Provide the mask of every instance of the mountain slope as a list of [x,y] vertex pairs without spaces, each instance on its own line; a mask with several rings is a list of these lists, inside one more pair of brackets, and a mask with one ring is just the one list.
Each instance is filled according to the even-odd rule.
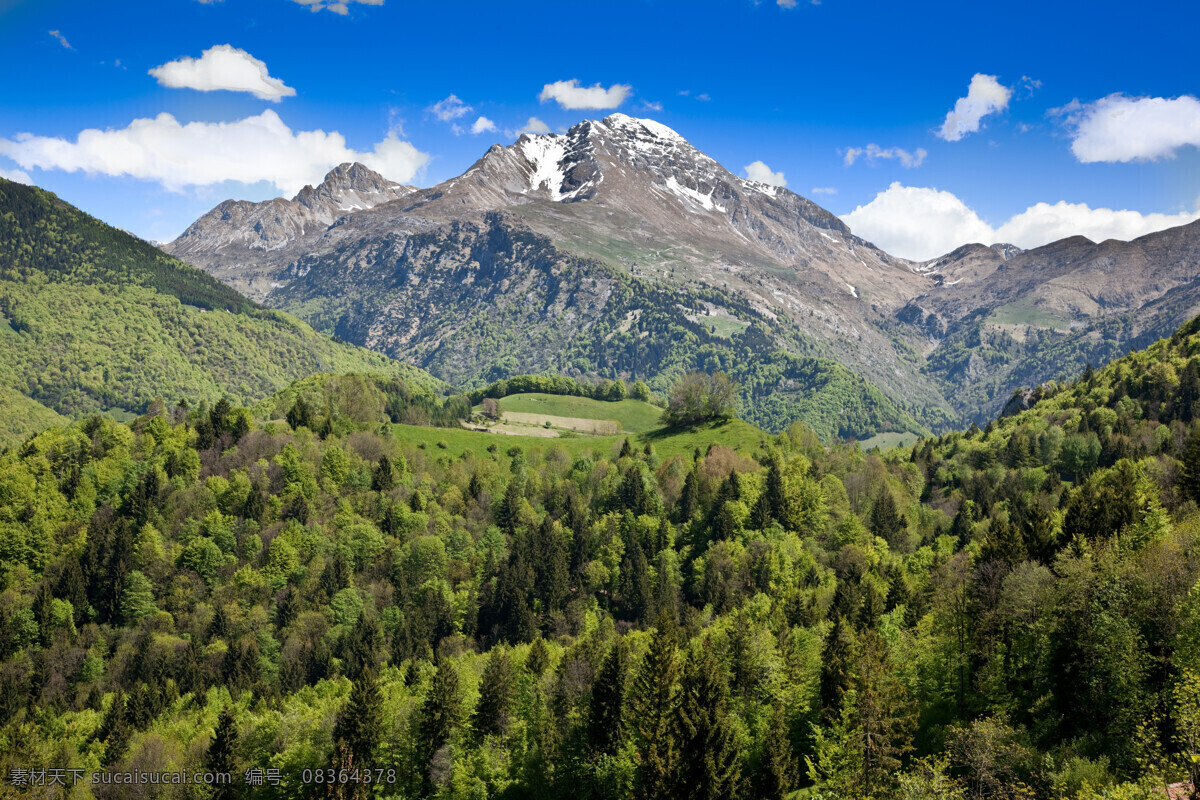
[[[151,245],[93,219],[42,190],[0,180],[0,386],[36,402],[53,414],[75,415],[110,409],[139,412],[156,397],[167,400],[212,401],[225,394],[238,403],[268,396],[298,378],[320,371],[389,372],[426,386],[442,386],[434,378],[380,355],[329,339],[288,314],[259,307],[215,279],[160,252]],[[14,426],[5,427],[10,434],[21,432]]]

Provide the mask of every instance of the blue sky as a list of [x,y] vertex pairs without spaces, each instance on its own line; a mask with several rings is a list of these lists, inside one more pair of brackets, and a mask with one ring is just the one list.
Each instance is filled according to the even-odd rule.
[[[529,126],[555,131],[616,110],[666,123],[739,175],[750,165],[844,217],[856,232],[902,255],[925,258],[967,241],[1003,236],[1027,246],[1070,233],[1123,238],[1195,218],[1200,202],[1200,114],[1194,42],[1200,7],[1189,2],[956,2],[843,0],[563,3],[427,3],[375,0],[326,5],[312,0],[158,0],[115,3],[0,0],[0,174],[36,183],[103,219],[149,238],[169,239],[226,196],[258,200],[291,192],[345,154],[360,155],[394,179],[427,186],[461,173],[494,142],[507,143]],[[229,82],[229,70],[206,71],[222,55],[252,90],[198,90]],[[946,118],[962,98],[958,126]]]

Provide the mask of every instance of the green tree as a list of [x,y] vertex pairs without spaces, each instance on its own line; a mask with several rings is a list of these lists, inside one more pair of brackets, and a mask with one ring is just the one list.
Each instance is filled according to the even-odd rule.
[[649,648],[638,671],[632,691],[631,718],[635,732],[638,758],[636,780],[641,797],[651,800],[669,800],[675,796],[675,778],[679,756],[675,730],[678,695],[677,634],[674,619],[661,613]]
[[442,657],[437,663],[432,683],[417,716],[417,728],[416,747],[418,763],[427,794],[434,788],[434,777],[430,770],[431,763],[442,748],[448,747],[452,737],[460,723],[462,707],[458,672],[451,661]]
[[589,710],[586,736],[589,749],[593,755],[616,755],[624,738],[624,712],[628,666],[628,654],[624,639],[618,638],[607,654],[593,688]]
[[507,648],[497,647],[492,649],[482,675],[479,690],[479,698],[473,717],[473,730],[477,741],[491,735],[502,735],[507,732],[510,712],[516,689],[516,681]]
[[232,780],[214,785],[212,797],[216,800],[228,800],[236,796],[236,788],[241,777],[238,765],[238,752],[239,738],[236,720],[230,708],[226,706],[219,715],[217,725],[206,755],[206,766],[211,772],[228,774]]
[[374,753],[379,744],[383,720],[382,698],[374,668],[366,665],[352,683],[350,696],[345,707],[338,716],[333,732],[334,743],[344,742],[360,768],[370,768],[374,763]]
[[714,653],[711,639],[706,638],[698,651],[688,659],[682,678],[677,714],[680,744],[677,795],[714,800],[732,800],[741,796],[741,756],[734,736],[725,671]]

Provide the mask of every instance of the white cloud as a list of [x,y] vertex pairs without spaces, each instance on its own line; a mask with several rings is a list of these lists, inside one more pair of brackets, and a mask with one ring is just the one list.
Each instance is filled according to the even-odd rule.
[[551,133],[551,130],[547,124],[541,120],[535,117],[530,117],[527,121],[524,126],[515,130],[509,130],[505,132],[511,137],[518,137],[524,134],[530,134],[539,135]]
[[29,185],[33,185],[33,181],[29,174],[19,169],[9,170],[11,169],[0,168],[0,177],[14,182]]
[[577,78],[567,81],[559,81],[545,85],[539,96],[540,102],[555,101],[564,109],[572,110],[583,109],[615,109],[623,103],[631,91],[631,85],[615,84],[606,89],[598,83],[590,87],[579,86]]
[[[348,14],[348,7],[350,3],[357,2],[365,5],[382,6],[385,0],[335,0],[332,3],[327,0],[294,0],[292,1],[308,7],[314,12],[326,9],[340,15],[344,15]],[[207,0],[201,0],[202,3]]]
[[775,172],[771,170],[769,166],[762,161],[758,160],[744,167],[745,174],[748,179],[776,186],[783,187],[787,185],[783,171]]
[[55,38],[63,47],[70,50],[74,49],[62,33],[58,30],[51,30],[47,32],[51,37]]
[[1172,99],[1157,97],[1127,97],[1118,93],[1089,104],[1073,103],[1054,112],[1065,117],[1072,130],[1072,152],[1080,162],[1129,162],[1173,157],[1178,149],[1187,146],[1200,147],[1200,100],[1193,96],[1183,96]]
[[837,195],[837,189],[833,187],[815,187],[811,190],[811,194],[816,195]]
[[661,112],[663,109],[663,104],[660,102],[654,102],[646,100],[642,100],[642,107],[646,110],[657,112]]
[[446,98],[425,109],[443,122],[450,122],[465,116],[473,109],[452,93]]
[[470,130],[472,134],[478,135],[487,132],[497,132],[497,127],[495,122],[484,116],[479,116],[472,125]]
[[170,113],[133,121],[126,128],[104,130],[90,129],[80,132],[74,141],[22,133],[11,139],[0,138],[0,153],[26,169],[35,168],[128,177],[157,182],[172,191],[230,181],[246,183],[269,182],[286,195],[292,195],[306,184],[318,184],[328,170],[339,163],[359,161],[395,181],[409,183],[430,157],[391,133],[366,152],[348,148],[344,136],[336,131],[292,131],[272,109],[262,114],[231,122],[181,124]]
[[970,83],[967,96],[958,99],[953,110],[948,113],[942,126],[936,135],[947,141],[959,141],[968,134],[978,131],[983,117],[1006,109],[1013,92],[1011,88],[1001,85],[995,76],[976,73]]
[[1102,208],[1091,208],[1086,204],[1073,204],[1060,201],[1052,205],[1043,201],[1012,217],[997,230],[997,240],[1011,242],[1023,247],[1039,246],[1068,236],[1081,235],[1097,242],[1107,239],[1130,240],[1157,231],[1189,223],[1200,218],[1200,212],[1172,214],[1154,213],[1143,214],[1137,211]]
[[795,8],[797,5],[797,0],[777,0],[777,5],[783,8]]
[[207,92],[220,90],[245,92],[250,93],[261,99],[278,102],[284,97],[296,96],[296,90],[285,85],[283,81],[269,75],[267,65],[244,50],[226,44],[215,46],[203,52],[201,58],[184,57],[150,69],[148,73],[157,80],[160,85],[170,88],[184,88]]
[[844,163],[848,166],[852,165],[860,158],[864,158],[869,162],[873,162],[879,159],[898,159],[904,168],[913,168],[921,165],[928,154],[923,148],[917,148],[915,152],[910,152],[897,147],[885,149],[871,142],[864,148],[847,148],[844,157]]
[[904,186],[896,181],[868,203],[841,217],[855,233],[893,254],[916,260],[932,259],[965,244],[975,242],[986,244],[1008,242],[1024,248],[1034,248],[1072,235],[1082,235],[1096,242],[1112,238],[1126,240],[1167,228],[1188,223],[1200,217],[1200,212],[1173,214],[1150,213],[1090,207],[1086,204],[1058,203],[1037,203],[997,227],[990,225],[952,193],[931,188]]

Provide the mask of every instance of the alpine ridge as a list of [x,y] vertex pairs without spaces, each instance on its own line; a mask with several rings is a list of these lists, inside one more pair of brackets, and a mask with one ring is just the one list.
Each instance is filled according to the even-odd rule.
[[[613,358],[592,349],[578,354],[589,328],[619,307],[621,334],[651,336],[646,320],[665,310],[644,307],[652,286],[697,294],[678,304],[684,317],[702,323],[739,357],[769,361],[773,352],[842,363],[931,429],[989,418],[1019,388],[1078,371],[1166,334],[1200,308],[1200,227],[1186,226],[1130,242],[1092,243],[1078,236],[1028,251],[1006,244],[970,244],[925,263],[894,257],[857,236],[836,216],[793,191],[738,177],[662,123],[618,114],[578,123],[562,134],[524,135],[509,146],[494,145],[462,175],[427,189],[400,188],[358,165],[338,167],[318,190],[262,204],[223,202],[165,249],[212,274],[263,303],[293,311],[319,327],[426,368],[445,379],[475,383],[529,370],[558,369],[667,383],[672,369],[728,367],[702,352],[668,360]],[[550,262],[573,290],[568,296],[529,292],[534,276]],[[506,345],[483,342],[480,327],[520,308],[524,317],[505,322]],[[615,281],[632,281],[635,303],[621,305]],[[783,377],[774,387],[762,383],[750,405],[789,385]],[[355,177],[355,209],[341,185],[352,172]],[[513,237],[529,246],[512,251]]]

